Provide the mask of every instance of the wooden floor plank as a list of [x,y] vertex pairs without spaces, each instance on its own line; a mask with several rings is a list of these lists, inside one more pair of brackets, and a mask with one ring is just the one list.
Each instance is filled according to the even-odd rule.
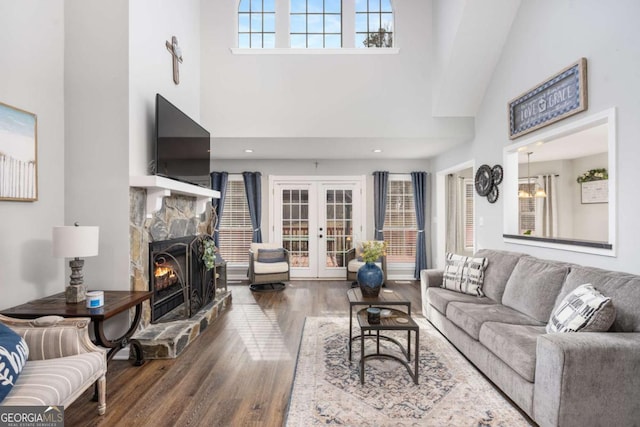
[[[107,378],[107,413],[101,417],[96,414],[96,402],[91,401],[92,392],[88,391],[65,410],[65,426],[281,426],[284,422],[296,365],[296,359],[305,318],[309,316],[348,316],[348,302],[345,294],[351,283],[343,281],[292,281],[283,292],[269,293],[252,293],[246,284],[230,286],[233,300],[229,310],[195,340],[176,360],[149,360],[141,367],[135,367],[130,362],[115,360],[110,363]],[[399,292],[412,302],[412,310],[416,315],[421,312],[419,282],[398,284],[388,283],[388,288]]]

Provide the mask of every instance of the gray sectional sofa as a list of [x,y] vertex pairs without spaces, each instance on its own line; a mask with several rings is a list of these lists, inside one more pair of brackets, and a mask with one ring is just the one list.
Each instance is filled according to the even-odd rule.
[[[488,258],[483,284],[484,298],[442,289],[443,270],[422,270],[421,275],[422,307],[424,316],[483,373],[540,426],[640,426],[640,276],[536,258],[525,254],[494,250],[481,250],[474,256]],[[586,283],[591,283],[603,294],[611,298],[616,311],[616,319],[608,332],[546,333],[545,326],[555,306],[571,291]]]

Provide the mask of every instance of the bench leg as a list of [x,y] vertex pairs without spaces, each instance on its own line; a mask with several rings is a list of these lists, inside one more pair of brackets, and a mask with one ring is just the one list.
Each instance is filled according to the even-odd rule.
[[98,415],[104,415],[106,411],[106,375],[104,375],[97,380],[98,404]]

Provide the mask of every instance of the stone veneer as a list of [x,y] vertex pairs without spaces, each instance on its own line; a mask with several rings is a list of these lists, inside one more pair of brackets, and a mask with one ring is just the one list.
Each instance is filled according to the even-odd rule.
[[[146,218],[146,189],[130,187],[130,279],[131,289],[135,291],[146,291],[149,287],[149,242],[202,234],[211,234],[212,214],[210,204],[207,204],[206,212],[200,215],[196,213],[196,199],[188,196],[174,195],[163,198],[162,209],[153,213],[151,218]],[[231,292],[226,289],[216,290],[214,301],[202,309],[193,318],[158,324],[150,324],[151,312],[149,301],[145,302],[139,331],[134,336],[142,345],[145,358],[158,358],[175,357],[194,339],[227,308],[231,300]]]

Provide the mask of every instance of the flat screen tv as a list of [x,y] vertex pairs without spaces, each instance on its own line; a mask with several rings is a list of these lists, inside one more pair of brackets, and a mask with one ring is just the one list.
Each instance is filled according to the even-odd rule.
[[158,93],[156,97],[155,174],[162,176],[210,188],[210,133],[178,108]]

